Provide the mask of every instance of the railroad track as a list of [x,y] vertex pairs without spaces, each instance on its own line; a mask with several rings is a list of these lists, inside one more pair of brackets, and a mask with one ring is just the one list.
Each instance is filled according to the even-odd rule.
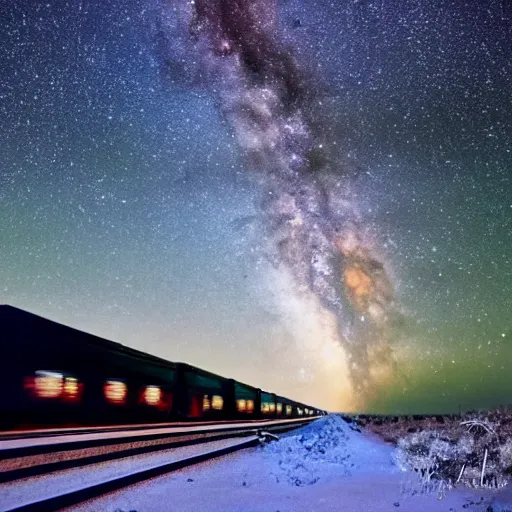
[[[44,445],[46,451],[30,455],[3,457],[2,443],[9,442],[8,454],[13,455],[16,449],[12,445],[16,440],[0,441],[0,455],[4,469],[0,474],[0,511],[52,511],[59,510],[145,480],[242,449],[257,445],[263,437],[256,432],[263,429],[269,432],[283,432],[303,425],[313,418],[298,420],[272,421],[261,422],[242,425],[196,426],[199,432],[190,427],[186,433],[180,432],[183,428],[169,429],[168,438],[144,439],[144,432],[151,438],[153,429],[138,431],[138,441],[123,443],[120,431],[113,439],[104,433],[96,433],[94,438],[88,440],[93,446],[83,447],[84,440],[73,440],[81,444],[80,448],[68,448],[74,442],[63,440],[63,436],[55,436],[62,442],[41,444],[41,439],[32,439],[41,450]],[[17,439],[26,442],[17,448],[27,451],[26,439]],[[107,444],[94,446],[102,438]],[[133,437],[133,431],[128,431],[128,438]],[[60,460],[47,460],[60,456]],[[81,434],[75,438],[92,434]]]
[[43,438],[53,436],[65,436],[83,434],[114,432],[121,432],[144,430],[167,428],[186,427],[196,427],[213,425],[218,426],[224,425],[253,424],[258,424],[264,421],[273,421],[271,420],[223,420],[221,421],[198,421],[193,422],[189,421],[137,424],[125,424],[107,425],[84,427],[63,427],[47,428],[24,430],[16,430],[0,431],[0,441],[24,439]]
[[[84,430],[78,433],[71,431],[64,432],[52,431],[45,436],[39,436],[34,439],[32,435],[25,436],[21,434],[14,438],[2,439],[0,436],[0,460],[10,459],[71,450],[113,445],[117,443],[127,444],[143,441],[155,441],[161,439],[177,438],[183,436],[222,433],[233,433],[237,431],[248,431],[260,429],[271,429],[304,424],[316,418],[314,417],[298,419],[266,420],[260,421],[187,424],[153,425],[142,429],[135,426],[120,430],[97,430],[96,428]],[[0,467],[0,471],[4,468]]]

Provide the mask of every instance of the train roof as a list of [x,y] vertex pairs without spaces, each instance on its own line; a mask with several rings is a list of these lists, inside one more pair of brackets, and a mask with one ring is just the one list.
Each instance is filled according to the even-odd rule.
[[[13,306],[0,304],[0,333],[5,331],[5,325],[16,325],[16,329],[24,333],[34,332],[39,340],[42,331],[50,332],[65,331],[67,340],[73,343],[85,344],[116,354],[150,364],[174,369],[178,365],[191,372],[219,380],[228,380],[228,378],[183,362],[173,362],[124,345],[120,343],[111,341],[52,320]],[[237,383],[252,389],[257,389],[256,387],[236,380]]]
[[98,348],[113,352],[162,366],[175,366],[175,364],[167,360],[127,346],[100,337],[57,322],[24,310],[8,305],[0,305],[0,332],[4,330],[4,324],[16,324],[17,328],[25,332],[36,332],[39,336],[42,330],[51,332],[64,331],[69,335],[69,339],[74,343],[80,343],[98,347]]

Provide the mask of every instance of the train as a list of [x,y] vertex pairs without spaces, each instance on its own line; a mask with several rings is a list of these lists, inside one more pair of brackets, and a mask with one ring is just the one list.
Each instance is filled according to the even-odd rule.
[[76,329],[9,305],[0,305],[0,429],[57,428],[79,426],[120,425],[192,421],[229,421],[297,418],[326,415],[326,411],[181,362],[173,362]]

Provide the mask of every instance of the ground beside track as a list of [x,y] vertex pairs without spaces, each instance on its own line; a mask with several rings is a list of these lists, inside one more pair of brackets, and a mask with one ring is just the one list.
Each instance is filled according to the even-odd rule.
[[[319,420],[311,425],[282,436],[280,441],[257,449],[236,453],[208,463],[154,479],[83,504],[72,509],[81,512],[129,512],[279,512],[388,512],[393,510],[431,512],[439,511],[454,512],[487,512],[497,493],[464,489],[449,490],[440,500],[437,493],[421,493],[417,475],[400,471],[394,462],[394,448],[369,434],[358,432],[336,415]],[[507,509],[494,507],[492,512],[500,512]]]

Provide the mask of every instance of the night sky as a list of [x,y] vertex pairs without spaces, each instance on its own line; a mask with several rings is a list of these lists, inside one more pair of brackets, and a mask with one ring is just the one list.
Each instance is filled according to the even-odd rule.
[[[385,412],[440,412],[512,404],[512,10],[499,1],[411,0],[280,0],[276,11],[271,0],[254,0],[263,28],[217,33],[218,12],[199,13],[201,1],[127,0],[0,0],[0,301],[174,361],[183,361],[330,410],[359,410]],[[240,23],[234,15],[224,23]]]

